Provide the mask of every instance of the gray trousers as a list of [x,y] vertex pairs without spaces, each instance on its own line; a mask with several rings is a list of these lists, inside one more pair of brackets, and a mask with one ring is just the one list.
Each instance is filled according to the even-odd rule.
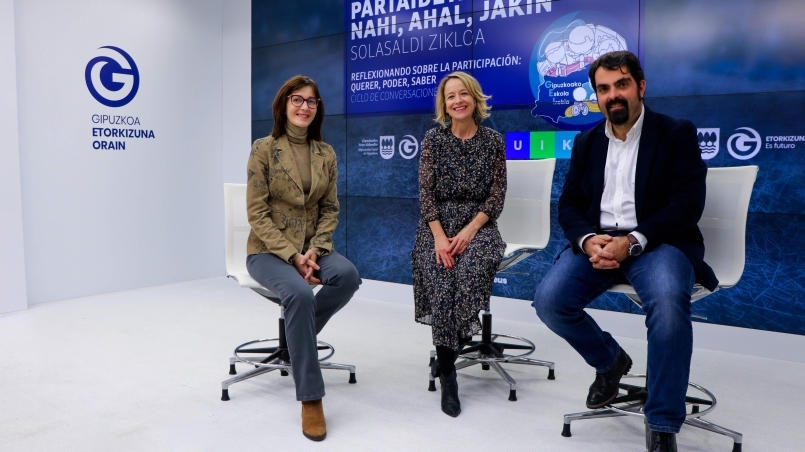
[[273,254],[265,253],[248,255],[247,260],[247,268],[249,273],[257,282],[278,295],[285,310],[286,335],[296,389],[297,400],[304,401],[321,399],[325,394],[324,384],[318,360],[317,336],[332,316],[348,303],[361,283],[357,270],[351,262],[337,252],[333,251],[328,255],[320,257],[317,261],[320,268],[316,275],[322,282],[322,288],[314,295],[312,288],[297,271],[295,267]]

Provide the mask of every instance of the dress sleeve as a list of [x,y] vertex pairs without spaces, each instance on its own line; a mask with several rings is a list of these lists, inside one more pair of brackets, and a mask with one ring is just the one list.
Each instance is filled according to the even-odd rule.
[[507,186],[505,146],[502,136],[496,134],[491,140],[490,145],[495,148],[493,166],[492,164],[493,180],[489,195],[480,210],[484,213],[492,220],[496,220],[500,215],[503,209]]
[[437,208],[434,190],[435,188],[435,180],[433,150],[434,141],[432,138],[432,134],[428,133],[423,140],[419,163],[419,197],[422,217],[428,222],[439,220],[439,216]]

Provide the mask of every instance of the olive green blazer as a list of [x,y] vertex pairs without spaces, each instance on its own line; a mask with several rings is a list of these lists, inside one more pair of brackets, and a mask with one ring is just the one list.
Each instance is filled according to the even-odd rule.
[[256,140],[252,147],[247,167],[247,212],[251,230],[247,244],[247,254],[272,253],[289,263],[296,253],[303,253],[310,249],[321,255],[329,254],[333,248],[332,235],[337,226],[339,209],[336,186],[337,176],[336,158],[333,148],[324,142],[311,140],[311,187],[308,197],[304,196],[297,164],[286,135],[276,140],[270,136]]

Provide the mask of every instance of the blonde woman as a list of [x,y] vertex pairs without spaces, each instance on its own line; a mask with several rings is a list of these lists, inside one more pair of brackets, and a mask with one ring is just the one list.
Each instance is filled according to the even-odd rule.
[[493,280],[506,246],[498,231],[496,221],[502,211],[506,189],[506,166],[504,141],[499,133],[479,124],[489,116],[488,96],[484,95],[477,80],[465,72],[455,72],[446,76],[439,84],[435,106],[437,127],[427,132],[423,140],[419,171],[420,202],[422,215],[416,235],[412,258],[416,321],[430,325],[437,356],[433,371],[441,383],[441,408],[444,413],[456,418],[460,412],[455,365],[459,348],[481,329],[478,315],[481,310],[488,310]]

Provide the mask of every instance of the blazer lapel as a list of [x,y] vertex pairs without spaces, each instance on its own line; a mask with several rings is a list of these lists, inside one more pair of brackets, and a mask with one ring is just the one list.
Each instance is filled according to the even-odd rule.
[[594,198],[592,202],[593,211],[591,216],[595,219],[594,224],[596,228],[600,227],[600,209],[605,181],[606,162],[608,153],[609,140],[605,133],[606,122],[603,122],[601,128],[594,134],[591,150],[591,161],[593,170],[592,179]]
[[310,159],[311,167],[311,188],[308,197],[313,193],[323,173],[324,169],[323,165],[324,161],[324,157],[321,151],[319,144],[315,141],[311,141],[311,155]]
[[641,133],[636,166],[635,181],[635,203],[636,215],[639,223],[641,220],[641,214],[649,177],[649,173],[651,165],[657,147],[659,130],[657,129],[658,123],[654,114],[646,107],[643,127]]
[[288,137],[284,135],[277,140],[276,146],[279,157],[279,162],[301,193],[303,191],[301,183],[301,179],[294,156],[287,138]]

